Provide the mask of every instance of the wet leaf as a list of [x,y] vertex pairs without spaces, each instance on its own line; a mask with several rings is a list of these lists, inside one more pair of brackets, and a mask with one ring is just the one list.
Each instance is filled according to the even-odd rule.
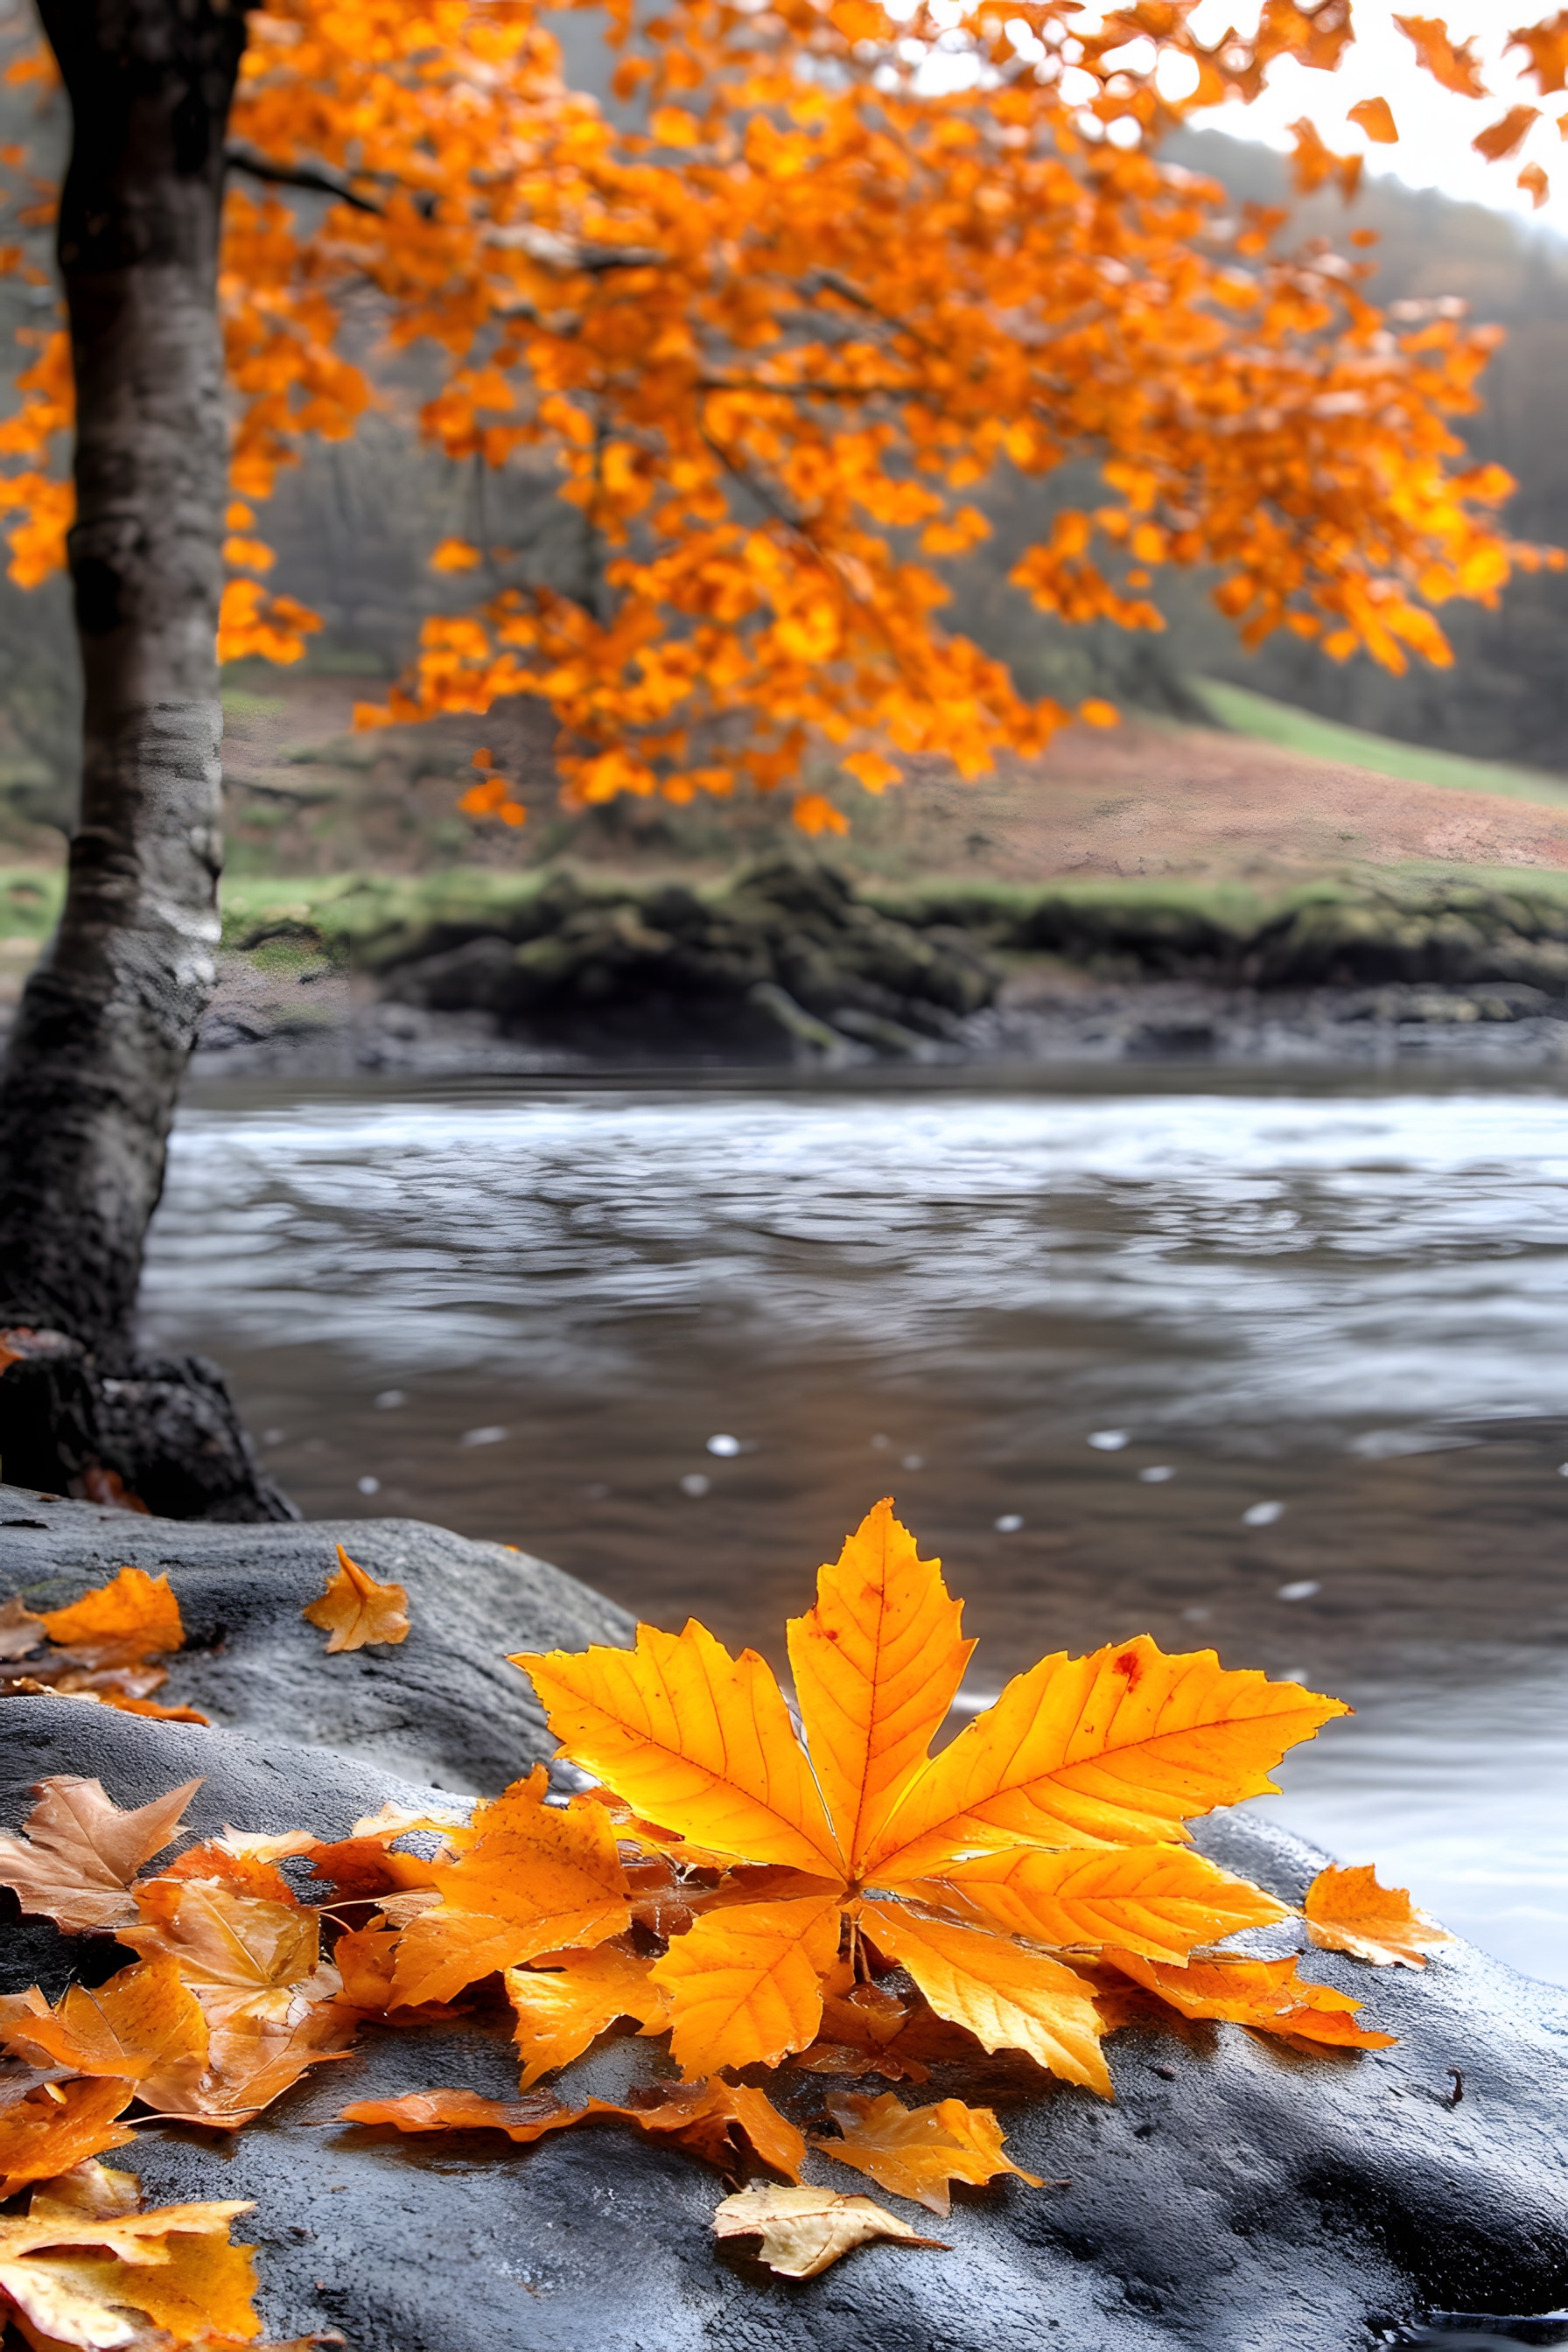
[[1017,2048],[1053,2073],[1110,2095],[1110,2078],[1100,2046],[1103,2028],[1088,1986],[1074,1971],[1049,1957],[974,1928],[913,1911],[889,1901],[867,1902],[861,1915],[865,1932],[888,1958],[901,1965],[939,2015],[967,2029],[987,2051]]
[[915,2110],[908,2108],[890,2092],[873,2099],[848,2092],[829,2095],[826,2106],[842,2134],[838,2139],[815,2138],[812,2144],[835,2159],[867,2174],[884,2189],[909,2198],[944,2218],[951,2210],[951,2185],[955,2179],[977,2186],[1003,2174],[1014,2175],[1035,2188],[1046,2185],[1041,2178],[1025,2170],[1004,2154],[1002,2132],[994,2110],[970,2107],[955,2096]]
[[140,1808],[122,1812],[95,1780],[52,1775],[36,1785],[39,1801],[26,1819],[21,1837],[0,1832],[0,1883],[14,1889],[23,1912],[46,1915],[68,1931],[111,1931],[136,1920],[137,1907],[129,1887],[143,1864],[173,1842],[187,1803],[202,1783],[196,1779]]
[[120,1930],[121,1939],[148,1957],[168,1957],[200,2005],[207,2028],[207,2051],[181,2055],[145,2078],[139,2095],[160,2113],[233,2126],[248,2121],[299,2080],[307,2068],[339,2054],[355,2031],[357,2016],[339,2000],[342,1984],[336,1970],[321,1963],[319,1915],[308,1908],[237,1893],[218,1882],[163,1879],[146,1881],[137,1891],[138,1924]]
[[800,2279],[817,2276],[857,2245],[881,2240],[945,2252],[945,2242],[926,2238],[865,2196],[837,2194],[813,2187],[786,2187],[753,2185],[721,2201],[714,2216],[714,2233],[721,2239],[757,2236],[762,2240],[757,2259],[779,2275]]
[[1187,2018],[1235,2022],[1262,2032],[1324,2044],[1367,2049],[1393,2046],[1396,2037],[1359,2028],[1353,2021],[1363,2003],[1332,1989],[1300,1979],[1293,1956],[1275,1960],[1232,1959],[1192,1962],[1180,1969],[1120,1951],[1107,1951],[1107,1960]]
[[52,1643],[69,1651],[84,1667],[134,1666],[181,1648],[184,1635],[179,1607],[166,1574],[154,1579],[139,1568],[127,1566],[105,1587],[94,1589],[75,1603],[45,1613],[40,1621]]
[[406,1591],[400,1583],[380,1583],[351,1558],[341,1544],[336,1547],[338,1563],[321,1597],[300,1612],[308,1622],[330,1634],[325,1654],[356,1650],[369,1644],[401,1644],[411,1630]]
[[[257,2286],[251,2247],[230,2245],[228,2231],[235,2218],[253,2209],[247,2201],[180,2205],[142,2212],[126,2210],[123,2200],[73,2192],[69,2181],[51,2182],[33,2198],[26,2217],[0,2218],[0,2301],[8,2302],[31,2336],[93,2352],[151,2352],[215,2337],[248,2342],[261,2332],[252,2300]],[[100,2175],[102,2180],[125,2182],[131,2176]]]
[[464,1851],[455,1860],[433,1865],[428,1874],[440,1900],[409,1923],[398,1950],[395,1983],[397,2000],[408,2003],[445,2000],[486,1974],[520,1965],[547,1951],[601,1943],[629,1926],[629,1892],[611,1825],[602,1808],[580,1802],[565,1808],[547,1804],[548,1777],[542,1766],[475,1813]]
[[1188,1847],[1133,1847],[1053,1852],[1019,1848],[966,1858],[944,1868],[940,1879],[901,1887],[919,1900],[955,1906],[964,1914],[1007,1933],[1058,1947],[1115,1945],[1178,1963],[1200,1945],[1213,1944],[1241,1929],[1269,1924],[1290,1916],[1289,1907],[1264,1891],[1222,1870]]
[[668,2000],[672,2053],[685,2073],[699,2074],[755,2063],[770,2064],[815,2040],[822,2015],[821,1978],[837,1956],[840,1895],[831,1888],[800,1899],[731,1906],[700,1916],[689,1933],[675,1939],[652,1973]]
[[634,2018],[645,2030],[660,2031],[667,2022],[668,1996],[652,1977],[648,1963],[612,1943],[595,1949],[564,1957],[562,1966],[507,1969],[503,1981],[518,2023],[513,2039],[522,2063],[519,2089],[526,2092],[544,2074],[574,2062],[619,2017]]
[[191,2058],[205,2061],[208,2029],[199,2003],[183,1982],[174,1958],[163,1956],[120,1971],[97,1989],[71,1984],[52,2010],[37,1987],[23,1995],[0,1998],[0,2039],[7,2050],[40,2064],[60,2066],[83,2076],[119,2076],[133,2083]]
[[1454,1938],[1447,1931],[1414,1906],[1406,1890],[1382,1888],[1372,1865],[1345,1869],[1331,1864],[1319,1873],[1308,1891],[1303,1906],[1310,1941],[1320,1948],[1342,1951],[1377,1966],[1399,1965],[1424,1969],[1429,1950]]
[[0,2105],[0,2200],[9,2197],[28,2182],[46,2179],[106,2150],[131,2143],[136,2135],[116,2120],[135,2095],[135,2084],[124,2078],[105,2078],[24,2084]]

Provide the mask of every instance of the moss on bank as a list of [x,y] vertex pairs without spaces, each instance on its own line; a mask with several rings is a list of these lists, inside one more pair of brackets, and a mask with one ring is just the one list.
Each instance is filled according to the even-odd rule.
[[[1568,997],[1568,872],[1547,869],[1398,869],[1265,891],[1237,883],[1068,877],[1028,886],[978,880],[855,887],[807,860],[782,856],[716,881],[632,878],[565,866],[514,872],[460,866],[415,878],[355,872],[321,877],[235,877],[225,886],[225,945],[270,965],[327,963],[364,972],[413,1001],[508,1010],[564,1001],[626,999],[650,987],[730,996],[771,981],[815,1006],[862,998],[871,1011],[924,1000],[958,1015],[986,1001],[1014,961],[1047,958],[1109,980],[1190,977],[1260,989],[1406,981],[1469,984],[1510,980]],[[58,911],[60,877],[39,869],[0,868],[0,930],[14,940],[43,940]]]

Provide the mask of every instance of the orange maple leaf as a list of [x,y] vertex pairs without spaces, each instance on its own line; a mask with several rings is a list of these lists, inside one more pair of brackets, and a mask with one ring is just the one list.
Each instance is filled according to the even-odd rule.
[[635,1815],[734,1864],[770,1866],[767,1885],[742,1883],[701,1908],[649,1971],[668,1999],[672,2053],[688,2074],[777,2062],[816,2042],[844,1932],[907,1970],[931,2008],[992,2049],[1017,2048],[1054,2072],[1109,2094],[1099,2014],[1083,1977],[1042,1948],[1115,1946],[1181,1964],[1197,1948],[1288,1914],[1275,1899],[1180,1846],[1187,1819],[1273,1787],[1268,1774],[1286,1749],[1344,1708],[1294,1685],[1222,1668],[1212,1653],[1167,1658],[1144,1636],[1077,1661],[1053,1656],[1009,1685],[996,1703],[932,1759],[929,1752],[971,1654],[936,1561],[924,1560],[884,1500],[819,1574],[816,1606],[788,1629],[805,1745],[795,1738],[777,1681],[754,1652],[733,1658],[695,1622],[676,1637],[639,1626],[636,1650],[521,1655],[564,1752],[605,1781]]
[[758,2089],[717,2081],[657,2086],[626,2105],[595,2098],[570,2107],[548,2093],[535,2092],[514,2100],[495,2100],[464,2089],[440,2089],[389,2100],[359,2102],[342,2110],[342,2120],[391,2126],[404,2133],[476,2128],[501,2130],[515,2142],[527,2144],[550,2132],[594,2120],[626,2121],[647,2136],[673,2140],[692,2153],[731,2171],[749,2155],[796,2181],[805,2153],[805,2138]]
[[1257,2031],[1355,2049],[1392,2047],[1395,2037],[1358,2027],[1353,2021],[1363,2003],[1331,1988],[1300,1979],[1293,1956],[1273,1960],[1234,1959],[1194,1961],[1182,1970],[1125,1952],[1108,1951],[1104,1957],[1116,1968],[1187,2017],[1236,2022]]
[[325,1654],[355,1650],[369,1644],[398,1644],[405,1639],[410,1629],[406,1590],[399,1583],[374,1580],[339,1544],[336,1548],[338,1566],[330,1578],[321,1596],[300,1611],[306,1620],[330,1634]]
[[108,2077],[38,2084],[35,2077],[0,2105],[0,2201],[28,2183],[49,2179],[110,2148],[132,2142],[135,2133],[115,2120],[135,2095],[134,2085],[123,2078]]
[[651,1978],[646,1960],[608,1942],[595,1950],[560,1955],[560,1965],[507,1969],[503,1980],[517,2022],[513,2040],[523,2062],[519,2088],[526,2093],[544,2074],[557,2070],[584,2053],[605,2030],[621,2017],[634,2018],[645,2032],[658,2032],[667,2023],[667,2001],[663,1988]]
[[605,1810],[590,1805],[562,1808],[547,1804],[548,1777],[542,1766],[494,1801],[477,1810],[458,1858],[430,1865],[428,1879],[440,1899],[408,1924],[397,1951],[395,2000],[406,2004],[447,2000],[467,1985],[494,1971],[519,1966],[546,1952],[600,1944],[630,1926],[629,1888]]
[[1427,1951],[1454,1938],[1447,1932],[1414,1906],[1406,1890],[1382,1888],[1372,1865],[1347,1869],[1329,1864],[1314,1879],[1302,1904],[1310,1941],[1320,1948],[1342,1951],[1377,1966],[1400,1965],[1424,1969]]
[[178,1967],[171,1958],[163,1956],[121,1971],[98,1989],[72,1984],[52,2009],[36,1986],[24,1994],[0,1999],[0,2041],[9,2052],[47,2066],[63,2066],[82,2076],[115,2076],[135,2083],[194,2054],[205,2061],[208,2030],[199,2004],[182,1981]]
[[839,2128],[839,2138],[814,2138],[813,2145],[834,2159],[866,2173],[886,2189],[909,2198],[944,2218],[951,2210],[951,2183],[956,2179],[978,2186],[1002,2174],[1013,2175],[1037,2188],[1046,2183],[1007,2158],[994,2111],[972,2108],[954,2096],[923,2108],[909,2109],[890,2092],[875,2098],[847,2092],[830,2095],[826,2102],[829,2115]]
[[40,1621],[52,1643],[72,1650],[83,1665],[103,1666],[138,1664],[182,1647],[185,1636],[178,1603],[166,1574],[154,1579],[137,1567],[126,1566],[105,1586],[94,1589],[75,1603],[44,1613]]

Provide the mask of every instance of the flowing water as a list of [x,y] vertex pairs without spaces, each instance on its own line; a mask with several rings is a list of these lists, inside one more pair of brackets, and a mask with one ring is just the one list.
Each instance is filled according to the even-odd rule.
[[310,1515],[416,1515],[540,1552],[667,1625],[691,1612],[783,1664],[782,1620],[807,1601],[813,1570],[873,1499],[889,1491],[963,1595],[979,1643],[963,1698],[974,1705],[1035,1655],[1143,1631],[1334,1690],[1358,1710],[1287,1760],[1274,1811],[1350,1862],[1371,1860],[1446,1922],[1536,1975],[1568,1980],[1568,1102],[1560,1092],[1192,1079],[1110,1084],[595,1087],[477,1086],[197,1094],[182,1118],[147,1279],[152,1339],[221,1358],[279,1479]]

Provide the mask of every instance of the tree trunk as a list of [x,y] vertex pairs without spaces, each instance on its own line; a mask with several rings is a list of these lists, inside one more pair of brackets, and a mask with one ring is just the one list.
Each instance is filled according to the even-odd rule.
[[59,1482],[91,1492],[93,1473],[149,1484],[135,1436],[92,1428],[104,1379],[120,1393],[134,1380],[132,1322],[147,1227],[159,1200],[176,1095],[214,983],[221,860],[221,719],[216,646],[228,462],[216,274],[226,121],[245,39],[245,7],[211,0],[39,0],[73,110],[73,152],[60,203],[58,250],[68,310],[77,406],[77,516],[68,543],[85,688],[82,797],[61,924],[52,948],[25,992],[0,1085],[0,1325],[49,1335],[0,1381],[0,1464],[13,1478],[47,1464],[34,1441],[69,1359],[79,1360],[87,1390],[60,1412]]

